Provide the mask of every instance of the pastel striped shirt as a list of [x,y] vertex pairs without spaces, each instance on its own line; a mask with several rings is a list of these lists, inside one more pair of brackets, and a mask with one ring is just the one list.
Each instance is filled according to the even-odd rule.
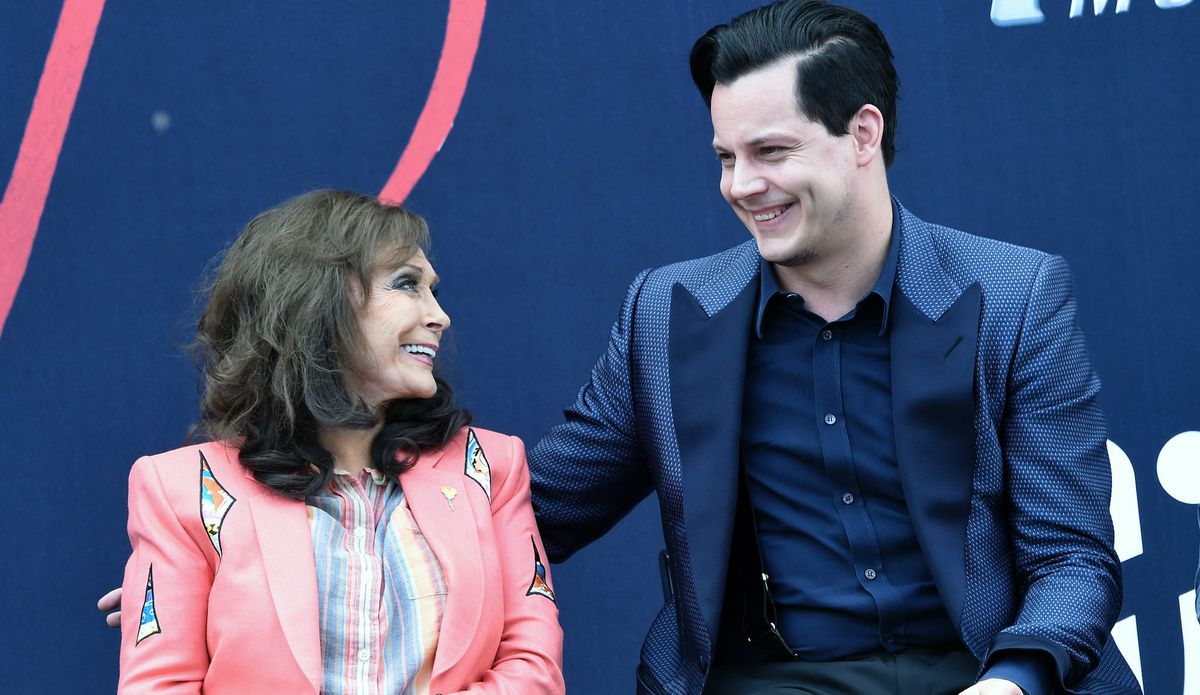
[[412,517],[399,484],[368,468],[357,476],[338,471],[325,491],[306,499],[316,567],[323,674],[322,695],[427,695],[447,588],[439,564]]

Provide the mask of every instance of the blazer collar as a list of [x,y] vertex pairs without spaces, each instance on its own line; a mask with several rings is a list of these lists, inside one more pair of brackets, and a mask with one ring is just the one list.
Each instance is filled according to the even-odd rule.
[[669,350],[671,398],[683,491],[683,520],[694,589],[708,635],[699,635],[701,649],[709,649],[719,624],[736,496],[740,441],[741,408],[746,357],[757,290],[758,255],[753,240],[742,246],[734,264],[708,283],[691,289],[680,283],[672,287]]
[[[294,658],[312,686],[314,694],[319,692],[323,681],[321,655],[315,561],[312,549],[310,528],[304,503],[275,494],[255,481],[252,494],[246,499],[253,521],[269,590],[281,628]],[[237,449],[228,448],[232,463],[238,466],[251,481],[255,480],[250,471],[237,463]]]
[[698,279],[686,278],[677,283],[677,287],[685,291],[690,297],[691,303],[705,318],[714,316],[722,312],[736,299],[741,296],[749,284],[758,278],[758,271],[760,258],[755,241],[751,239],[731,249],[729,257],[716,273],[706,275]]
[[467,428],[440,450],[421,456],[413,467],[400,476],[400,482],[413,517],[437,559],[449,590],[447,595],[433,668],[434,678],[450,669],[462,659],[471,644],[471,636],[482,615],[482,601],[486,588],[483,582],[482,554],[476,515],[488,512],[474,507],[489,504],[486,496],[468,494],[468,484],[477,485],[464,476]]
[[899,213],[900,242],[896,278],[896,284],[916,309],[931,321],[937,321],[958,299],[970,283],[960,281],[955,277],[954,269],[941,254],[933,238],[934,227],[915,216],[896,201],[895,206]]
[[902,293],[896,293],[891,334],[892,408],[896,458],[910,518],[925,559],[953,622],[960,624],[965,578],[965,547],[976,455],[974,372],[976,365],[981,297],[980,285],[973,284],[955,298],[954,302],[933,321]]

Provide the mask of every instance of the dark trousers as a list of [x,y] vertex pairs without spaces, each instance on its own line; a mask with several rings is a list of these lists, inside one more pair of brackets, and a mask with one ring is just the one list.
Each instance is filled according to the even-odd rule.
[[704,695],[858,695],[868,693],[872,695],[956,695],[974,683],[979,662],[966,651],[941,652],[929,650],[909,650],[898,654],[881,654],[834,662],[784,661],[714,665]]

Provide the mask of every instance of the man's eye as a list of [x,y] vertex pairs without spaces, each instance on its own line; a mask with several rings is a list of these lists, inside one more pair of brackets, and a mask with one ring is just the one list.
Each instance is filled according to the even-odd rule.
[[782,150],[782,148],[777,146],[766,146],[759,149],[760,156],[761,155],[769,157],[779,154]]
[[722,168],[727,168],[732,167],[734,160],[733,154],[727,153],[717,153],[717,158]]

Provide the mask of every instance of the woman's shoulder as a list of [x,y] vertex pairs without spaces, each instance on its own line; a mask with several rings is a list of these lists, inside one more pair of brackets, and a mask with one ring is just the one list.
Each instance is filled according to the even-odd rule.
[[523,446],[521,439],[515,435],[511,435],[475,426],[466,426],[460,431],[458,437],[465,437],[469,439],[472,434],[481,444],[489,444],[495,447],[510,447],[519,445]]
[[475,426],[464,426],[440,450],[438,458],[461,457],[468,468],[477,468],[482,465],[505,470],[511,467],[516,460],[524,461],[524,445],[519,437]]
[[159,453],[142,456],[134,463],[131,473],[131,479],[152,475],[160,480],[165,487],[180,485],[194,486],[207,477],[236,485],[246,477],[245,469],[239,464],[237,448],[228,442],[215,441],[191,445]]

